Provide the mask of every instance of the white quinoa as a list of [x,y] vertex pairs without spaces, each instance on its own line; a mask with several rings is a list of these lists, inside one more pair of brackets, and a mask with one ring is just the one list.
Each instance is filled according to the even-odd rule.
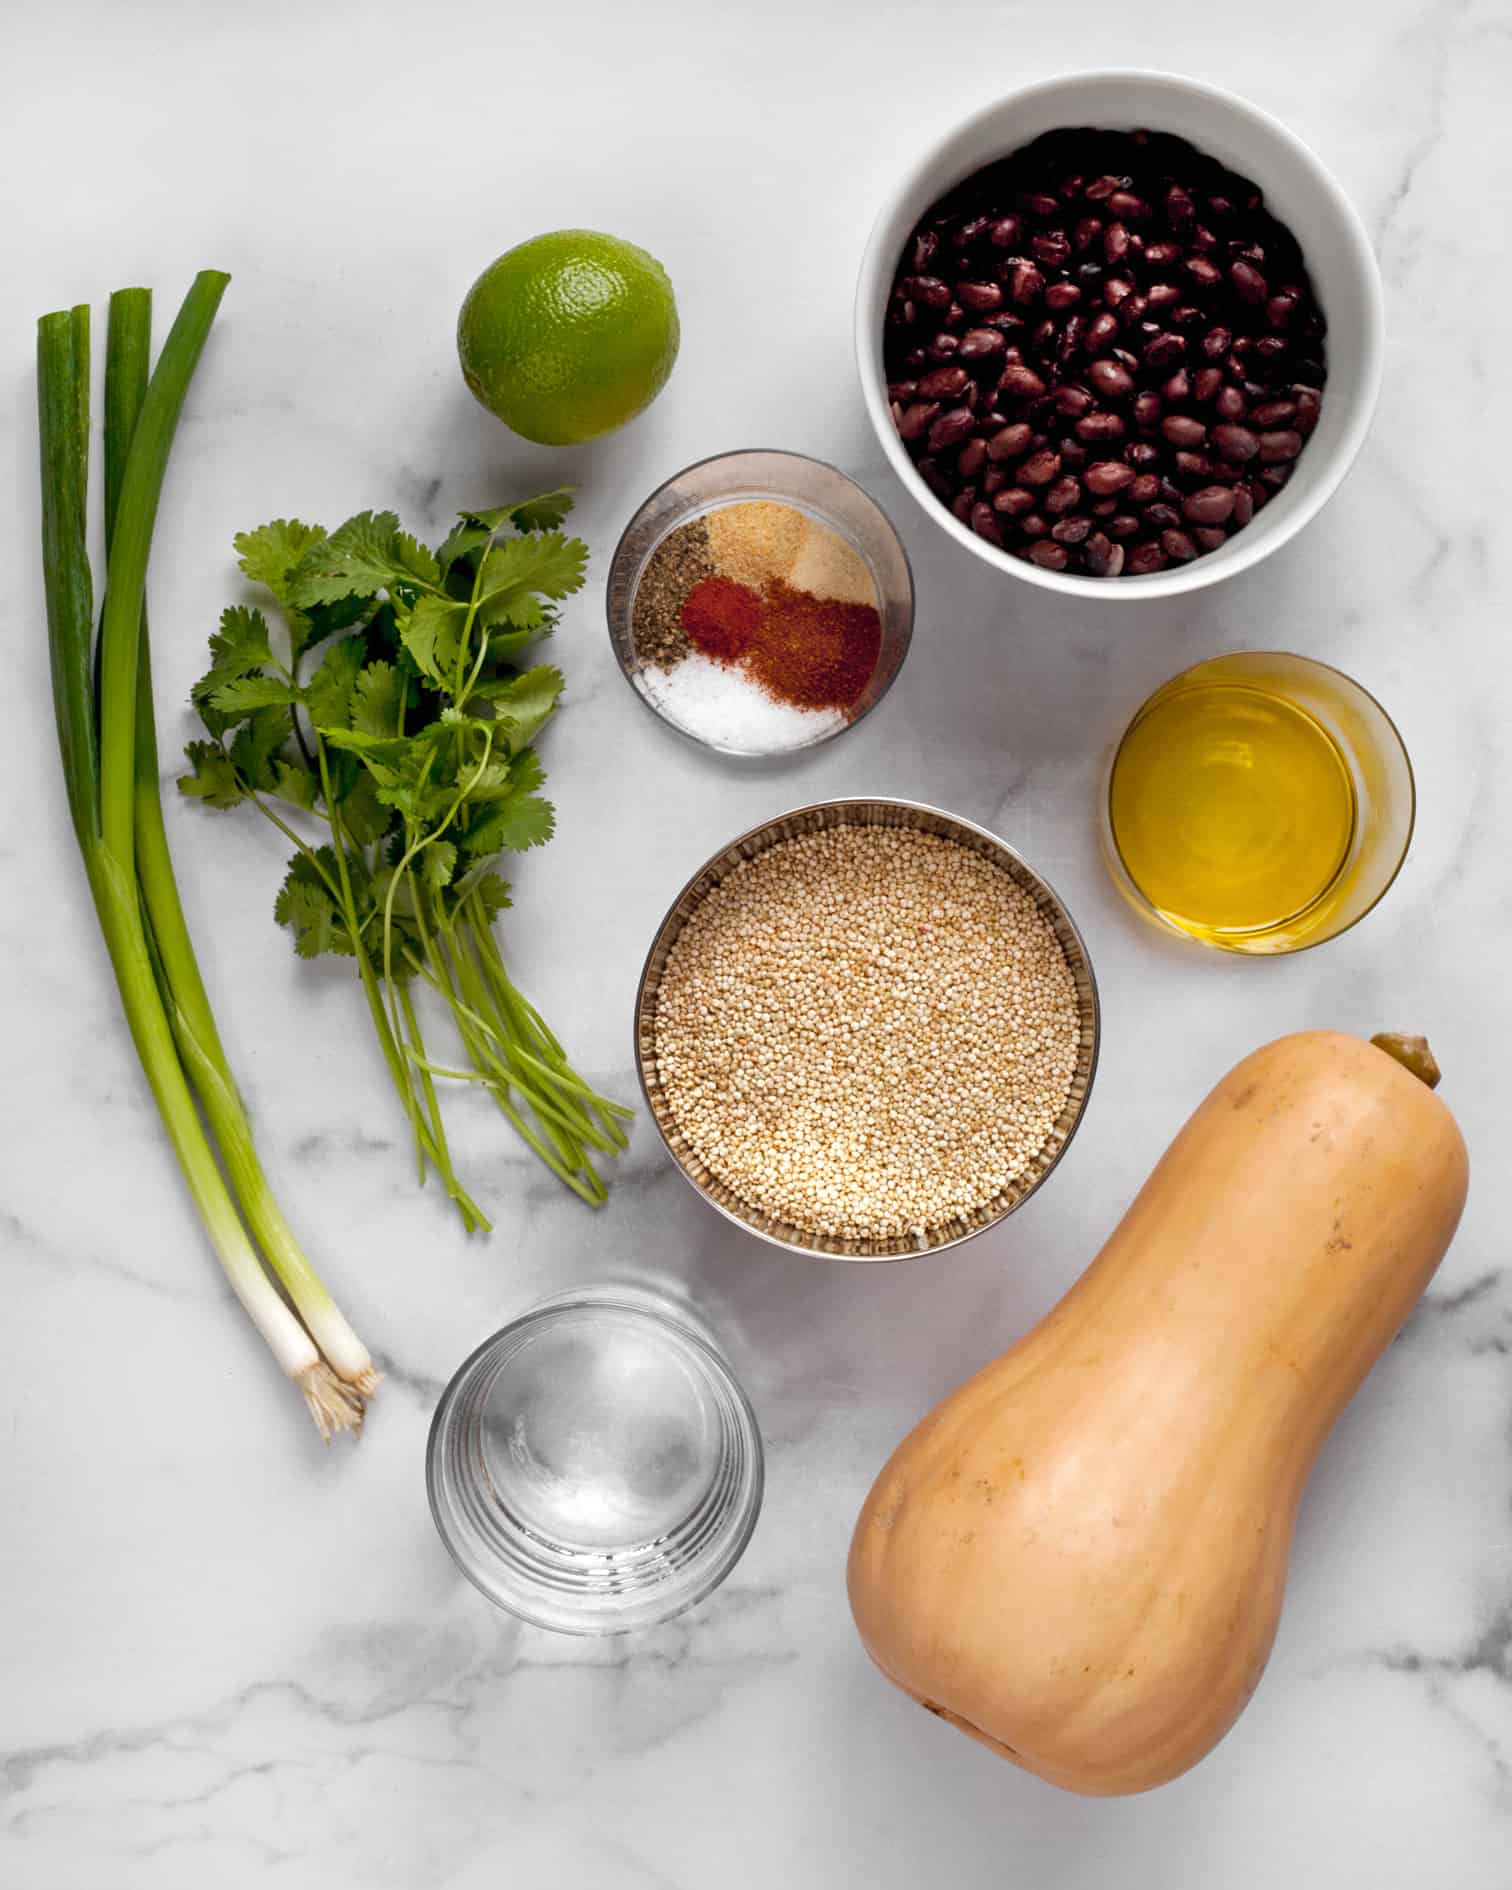
[[1074,981],[1050,922],[1004,870],[956,842],[913,830],[842,826],[779,843],[733,870],[697,907],[668,956],[654,1017],[656,1063],[668,1105],[685,1138],[713,1173],[749,1204],[808,1233],[856,1239],[919,1237],[988,1203],[1033,1162],[1065,1106],[1078,1055],[1079,1011]]

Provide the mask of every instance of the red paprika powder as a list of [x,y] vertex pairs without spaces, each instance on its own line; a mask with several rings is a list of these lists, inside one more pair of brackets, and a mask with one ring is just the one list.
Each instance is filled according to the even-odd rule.
[[746,653],[758,631],[763,612],[762,598],[752,589],[728,578],[716,575],[703,579],[690,590],[681,610],[681,624],[694,646],[708,656],[727,662],[737,660]]
[[791,587],[779,579],[769,579],[764,587],[762,618],[748,663],[752,674],[774,697],[808,708],[848,708],[856,702],[876,668],[881,646],[881,618],[873,606],[820,598]]
[[695,648],[717,661],[745,666],[752,679],[776,699],[804,708],[848,708],[856,702],[876,668],[881,642],[880,617],[875,607],[819,597],[771,577],[760,592],[718,574],[702,580],[689,592],[681,611],[681,625]]

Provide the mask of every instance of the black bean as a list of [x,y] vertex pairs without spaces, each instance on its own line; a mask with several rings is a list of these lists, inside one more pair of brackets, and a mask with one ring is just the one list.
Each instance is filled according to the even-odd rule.
[[960,359],[976,361],[1003,355],[1007,345],[1002,331],[988,327],[977,327],[967,331],[958,344]]
[[1009,363],[1003,370],[998,386],[998,393],[1006,399],[1027,400],[1037,398],[1046,392],[1045,383],[1033,370],[1018,363]]
[[1143,541],[1128,549],[1125,564],[1125,573],[1131,575],[1143,575],[1152,574],[1165,568],[1168,561],[1162,546],[1154,541]]
[[1207,430],[1203,423],[1189,416],[1174,414],[1168,416],[1162,421],[1161,430],[1164,438],[1174,446],[1185,449],[1194,449],[1201,446],[1206,439]]
[[1163,403],[1160,395],[1152,390],[1144,389],[1137,394],[1132,404],[1132,412],[1137,425],[1146,430],[1151,430],[1160,422],[1163,410]]
[[1231,422],[1240,420],[1245,416],[1246,404],[1244,396],[1238,387],[1226,386],[1219,390],[1214,402],[1215,408],[1221,419]]
[[1072,546],[1082,543],[1090,533],[1092,526],[1090,518],[1080,513],[1060,519],[1052,528],[1051,537],[1062,544]]
[[980,471],[986,458],[986,442],[980,438],[970,439],[962,448],[957,458],[957,469],[963,477],[969,480],[975,478]]
[[978,502],[970,509],[970,524],[973,531],[988,542],[1000,547],[1004,542],[1002,530],[992,507],[983,502]]
[[1079,504],[1082,494],[1081,484],[1075,477],[1063,476],[1056,479],[1045,494],[1043,502],[1044,510],[1052,516],[1058,518],[1071,511]]
[[995,510],[1007,516],[1017,517],[1031,512],[1035,504],[1034,495],[1022,487],[1012,486],[1001,489],[996,495],[993,502]]
[[1188,495],[1183,502],[1183,514],[1189,522],[1204,526],[1221,524],[1229,518],[1233,510],[1233,492],[1225,486],[1210,485]]
[[1250,260],[1237,256],[1230,264],[1228,271],[1229,279],[1237,295],[1247,304],[1256,305],[1265,301],[1268,296],[1268,285],[1265,278]]
[[1060,472],[1060,456],[1050,448],[1044,448],[1029,456],[1020,466],[1018,476],[1024,485],[1041,486],[1050,484]]
[[941,408],[938,401],[918,401],[910,405],[904,412],[898,424],[899,436],[906,441],[915,441],[924,437]]
[[1259,456],[1262,463],[1269,465],[1294,460],[1301,451],[1304,443],[1301,434],[1293,429],[1262,432],[1259,436]]
[[969,407],[960,406],[943,412],[929,427],[928,442],[931,451],[937,452],[961,442],[973,431],[974,419]]
[[1261,449],[1258,436],[1248,427],[1235,424],[1224,424],[1214,427],[1212,437],[1213,442],[1224,459],[1236,464],[1242,464],[1255,457]]
[[1184,530],[1173,528],[1162,532],[1161,544],[1168,557],[1182,563],[1192,561],[1198,554],[1198,548],[1192,537]]
[[1082,292],[1078,285],[1068,282],[1056,282],[1047,287],[1044,297],[1046,307],[1057,313],[1073,306],[1081,300]]
[[1116,414],[1107,412],[1094,412],[1085,416],[1076,422],[1075,429],[1078,438],[1088,442],[1101,443],[1123,439],[1125,432],[1125,424],[1122,418]]
[[925,375],[918,384],[918,391],[925,399],[943,399],[957,396],[967,387],[970,377],[963,367],[951,365],[937,368]]
[[987,449],[990,458],[994,461],[1002,461],[1020,457],[1030,449],[1033,437],[1033,430],[1027,423],[1017,422],[1004,427],[988,440]]
[[1134,384],[1133,377],[1121,363],[1112,360],[1098,359],[1089,364],[1088,375],[1097,391],[1107,398],[1120,398],[1133,391]]
[[1144,364],[1153,369],[1167,368],[1182,358],[1186,348],[1186,338],[1173,330],[1165,330],[1157,333],[1146,343],[1143,353]]
[[1055,571],[1063,571],[1069,562],[1070,554],[1064,546],[1046,539],[1035,543],[1030,548],[1028,556],[1030,561],[1041,567]]
[[1100,531],[1092,534],[1085,542],[1082,554],[1085,565],[1090,574],[1100,577],[1117,576],[1123,569],[1125,554],[1123,545],[1112,542],[1105,532]]
[[1130,484],[1135,476],[1133,469],[1122,461],[1099,461],[1089,466],[1083,476],[1086,489],[1100,497],[1106,497],[1118,492]]
[[998,310],[1003,304],[1003,290],[998,283],[984,281],[961,281],[956,286],[956,297],[967,307],[977,312],[988,312]]

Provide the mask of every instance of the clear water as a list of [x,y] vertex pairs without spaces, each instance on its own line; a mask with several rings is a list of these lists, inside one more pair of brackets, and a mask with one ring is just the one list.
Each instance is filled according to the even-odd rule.
[[718,1400],[700,1355],[690,1353],[675,1329],[634,1315],[602,1314],[543,1326],[514,1351],[495,1378],[480,1412],[480,1448],[494,1500],[524,1529],[563,1554],[617,1554],[674,1537],[707,1497],[719,1473],[723,1447]]

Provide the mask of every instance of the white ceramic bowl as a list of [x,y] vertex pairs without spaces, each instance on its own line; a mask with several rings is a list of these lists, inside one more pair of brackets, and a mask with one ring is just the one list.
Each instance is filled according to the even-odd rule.
[[[899,477],[937,524],[973,553],[1016,577],[1049,590],[1103,600],[1143,600],[1189,592],[1249,568],[1292,537],[1330,498],[1360,449],[1376,405],[1384,357],[1383,295],[1377,265],[1361,220],[1335,180],[1308,148],[1274,118],[1231,93],[1174,75],[1136,70],[1108,70],[1056,77],[1021,89],[983,108],[923,154],[906,173],[876,220],[862,261],[855,311],[856,348],[864,400],[882,446]],[[1327,379],[1319,421],[1284,489],[1220,550],[1158,573],[1109,579],[1047,571],[989,544],[952,515],[920,478],[891,421],[882,356],[884,314],[899,256],[921,215],[951,188],[994,159],[1007,156],[1049,130],[1082,125],[1127,130],[1144,127],[1178,135],[1260,186],[1270,210],[1293,230],[1327,321]]]

